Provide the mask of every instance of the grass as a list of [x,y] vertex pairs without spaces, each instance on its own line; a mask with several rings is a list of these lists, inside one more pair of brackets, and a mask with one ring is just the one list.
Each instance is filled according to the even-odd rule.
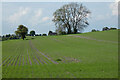
[[[31,39],[31,37],[26,37],[30,40],[13,40],[3,41],[2,44],[2,50],[3,50],[2,54],[3,58],[2,61],[6,60],[5,62],[6,64],[2,67],[3,75],[2,73],[3,78],[117,78],[118,76],[118,43],[111,43],[113,42],[117,42],[118,40],[118,31],[116,30],[110,30],[112,31],[96,32],[80,34],[76,34],[72,36],[65,35],[63,36],[41,36],[33,37],[36,39]],[[92,40],[78,37],[75,36],[83,36],[93,38],[97,39],[96,40]],[[56,60],[61,59],[61,62]],[[104,41],[97,41],[99,40],[106,40]],[[11,66],[12,62],[14,62],[13,66],[12,64]],[[8,66],[8,62],[11,64],[9,65]],[[6,59],[8,59],[7,63]],[[9,56],[10,57],[10,61],[9,58]]]

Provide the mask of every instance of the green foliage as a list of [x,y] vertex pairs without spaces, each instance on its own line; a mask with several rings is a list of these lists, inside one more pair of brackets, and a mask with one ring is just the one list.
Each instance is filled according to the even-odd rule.
[[110,29],[108,27],[104,27],[102,30],[102,31],[106,31]]
[[58,58],[60,59],[55,60],[58,61],[62,61],[62,59]]
[[35,35],[35,31],[33,29],[31,32],[30,30],[30,35],[33,36]]
[[42,36],[47,36],[47,34],[42,34]]
[[17,31],[15,31],[16,35],[20,35],[23,40],[25,39],[23,38],[27,38],[25,36],[28,32],[28,28],[27,27],[23,25],[19,25],[17,29]]
[[110,30],[117,30],[117,28],[110,28]]
[[48,35],[50,35],[54,32],[51,31],[49,31]]
[[93,28],[91,32],[96,32],[95,28],[94,30]]

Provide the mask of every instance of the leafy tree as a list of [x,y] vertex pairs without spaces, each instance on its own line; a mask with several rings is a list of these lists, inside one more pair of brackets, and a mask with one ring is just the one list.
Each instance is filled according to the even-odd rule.
[[33,36],[35,35],[35,31],[33,29],[31,32],[30,30],[30,35]]
[[91,12],[84,6],[81,4],[75,3],[72,3],[64,5],[59,9],[57,9],[53,14],[53,18],[54,16],[53,21],[53,23],[54,21],[57,28],[58,30],[60,26],[63,30],[67,31],[68,35],[69,34],[73,33],[71,32],[76,33],[82,30],[89,25],[88,20],[88,16]]
[[110,30],[116,30],[118,28],[110,28]]
[[106,31],[110,29],[108,27],[104,27],[102,30],[102,31]]
[[17,31],[15,31],[16,35],[20,35],[23,40],[25,39],[23,38],[27,38],[25,36],[28,32],[28,28],[23,25],[19,25],[17,29]]
[[91,33],[92,32],[96,32],[98,30],[92,29]]
[[47,34],[42,34],[42,36],[47,36]]
[[51,31],[49,31],[48,35],[50,35],[54,32]]
[[60,27],[56,29],[56,33],[59,35],[65,35],[66,34],[65,30],[62,29],[62,27]]

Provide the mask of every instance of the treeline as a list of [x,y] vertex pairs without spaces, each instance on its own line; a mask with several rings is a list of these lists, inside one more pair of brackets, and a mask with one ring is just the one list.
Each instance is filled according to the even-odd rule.
[[0,36],[0,41],[10,40],[15,39],[20,39],[21,37],[13,34],[11,35],[12,34],[8,34],[6,35]]
[[[108,28],[109,27],[106,27],[102,28],[102,31],[114,30],[117,30],[117,28],[112,28],[114,27]],[[96,32],[100,30],[92,29],[91,32]]]
[[[56,32],[49,31],[48,34],[49,35],[45,34],[36,34],[34,30],[32,30],[32,32],[31,30],[29,34],[26,34],[26,36],[47,36],[58,35],[66,35],[68,33],[64,32],[61,32],[61,34],[59,34]],[[21,35],[9,34],[1,36],[0,37],[0,41],[10,40],[15,39],[21,39]],[[102,31],[115,30],[117,30],[117,28],[112,28],[114,27],[108,28],[109,27],[106,27],[102,28]],[[101,30],[92,29],[91,32],[97,32]]]
[[[17,39],[21,39],[21,36],[20,36],[13,34],[5,34],[7,35],[0,36],[0,41],[11,40],[12,40],[15,39],[13,40]],[[31,34],[26,34],[26,36],[47,36],[47,34],[33,34],[35,35]],[[26,37],[25,36],[25,38],[26,38]]]
[[[21,36],[20,36],[13,34],[5,34],[7,35],[0,36],[0,41],[11,40],[12,40],[15,39],[13,40],[17,39],[21,39]],[[47,34],[37,34],[33,35],[29,34],[26,34],[26,36],[47,36]]]
[[47,34],[36,34],[32,35],[30,34],[25,35],[28,36],[47,36]]

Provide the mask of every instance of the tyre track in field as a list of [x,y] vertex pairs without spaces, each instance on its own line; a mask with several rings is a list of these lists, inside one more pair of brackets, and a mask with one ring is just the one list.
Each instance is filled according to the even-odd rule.
[[68,35],[68,36],[81,38],[83,39],[92,40],[103,42],[107,42],[114,43],[119,43],[115,41],[109,41],[105,40],[97,39],[91,37],[87,37],[79,35],[80,36],[74,35]]
[[28,49],[27,51],[28,59],[31,66],[32,64],[29,53],[28,54]]
[[[38,50],[33,44],[30,39],[29,43],[32,48],[33,49],[40,54],[46,58],[45,60],[48,61],[50,61],[55,64],[59,64],[57,62],[53,60],[49,57],[43,53]],[[41,57],[39,58],[43,60]]]
[[56,38],[52,37],[50,37],[51,40],[62,44],[65,44],[65,42]]
[[[33,61],[33,64],[37,64],[40,65],[39,61],[37,60],[37,56],[33,52],[35,52],[32,50],[31,45],[30,48],[32,52],[32,55],[30,60],[30,56],[28,52],[29,50],[27,49],[28,60],[31,66],[32,65],[32,61]],[[31,61],[31,60],[33,60]]]
[[20,55],[19,56],[18,54],[17,59],[15,62],[15,66],[16,66]]
[[32,55],[35,55],[38,60],[39,60],[41,64],[46,64],[44,63],[48,64],[38,55],[37,54],[35,50],[34,52],[34,49],[31,43],[29,42],[31,50],[33,50],[31,51],[36,53]]
[[22,55],[20,55],[19,66],[21,65],[22,59]]
[[[35,60],[36,62],[35,57],[35,55],[37,59],[38,59],[41,64],[44,64],[38,56],[37,57],[36,54],[37,53],[33,50],[31,43],[29,42],[30,47],[32,51],[32,54],[34,57],[34,58],[32,58],[35,63]],[[35,54],[33,54],[34,52],[35,52]]]
[[22,54],[23,62],[23,66],[24,64],[24,56]]
[[33,53],[32,51],[32,56],[33,54],[32,59],[35,64],[39,64],[40,63],[36,60],[35,56],[36,57]]

